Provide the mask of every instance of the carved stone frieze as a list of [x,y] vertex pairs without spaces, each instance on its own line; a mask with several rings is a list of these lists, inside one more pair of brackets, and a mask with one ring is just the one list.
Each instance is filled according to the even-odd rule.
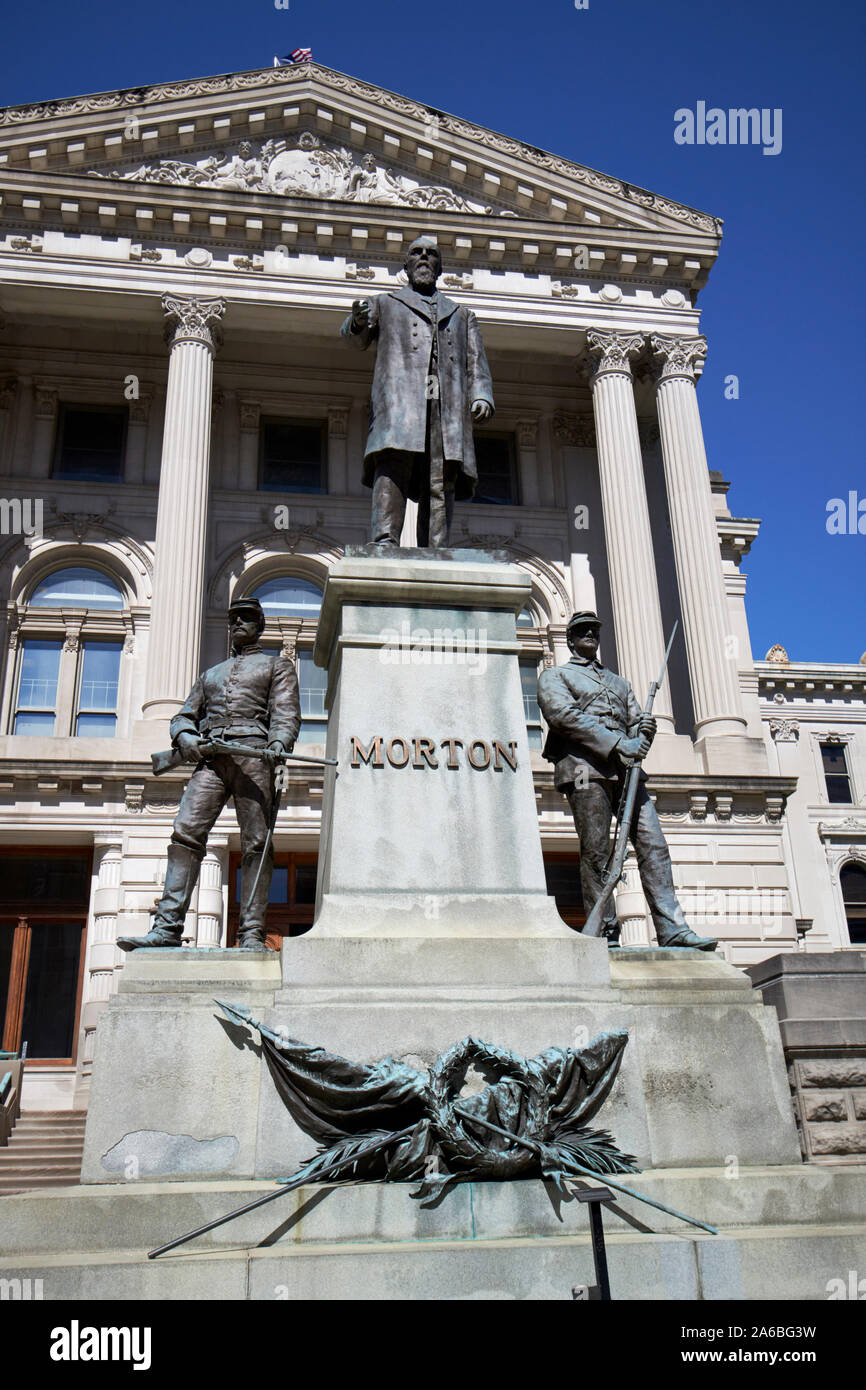
[[330,437],[343,439],[347,437],[348,430],[349,410],[348,406],[328,406],[328,431]]
[[36,383],[34,389],[34,413],[37,418],[46,419],[54,419],[56,412],[58,397],[58,390],[46,383]]
[[524,449],[537,450],[539,422],[537,417],[525,417],[518,420],[516,427],[519,446]]
[[354,263],[347,263],[345,267],[345,275],[347,279],[369,281],[375,279],[376,272],[372,267],[366,266],[359,266]]
[[145,248],[144,250],[140,244],[133,244],[130,248],[129,255],[131,260],[157,263],[162,261],[162,252],[152,248]]
[[770,719],[770,736],[777,742],[796,742],[799,738],[799,722],[794,719]]
[[596,440],[595,433],[594,417],[590,414],[574,414],[566,412],[556,412],[553,418],[553,430],[555,439],[561,443],[575,447],[595,447]]
[[261,406],[260,401],[240,400],[238,404],[239,416],[239,427],[241,431],[254,433],[258,432],[260,422]]
[[472,274],[468,272],[464,272],[459,274],[446,274],[441,277],[440,283],[447,288],[467,291],[473,289],[474,285],[474,278]]
[[110,503],[104,513],[62,512],[54,510],[48,520],[48,526],[52,531],[66,527],[70,529],[76,541],[80,544],[84,542],[91,531],[103,529],[104,520],[116,510],[115,503]]
[[28,253],[39,253],[43,251],[43,237],[36,235],[32,235],[27,237],[22,236],[18,236],[10,238],[10,249],[21,252]]
[[776,664],[785,665],[790,664],[790,659],[787,650],[780,644],[773,644],[766,654],[765,660]]
[[260,144],[241,140],[234,151],[226,151],[191,163],[166,158],[122,171],[89,170],[92,176],[120,179],[124,181],[210,188],[375,205],[415,207],[430,210],[507,216],[515,214],[461,197],[454,189],[440,185],[425,185],[379,162],[371,152],[358,157],[345,147],[326,143],[310,131],[304,131],[292,141],[280,137]]

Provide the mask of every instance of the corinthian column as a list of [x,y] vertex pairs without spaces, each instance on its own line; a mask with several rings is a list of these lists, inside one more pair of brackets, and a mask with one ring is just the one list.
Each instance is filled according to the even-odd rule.
[[217,346],[218,322],[225,311],[225,301],[164,296],[162,303],[168,320],[167,335],[170,351],[156,531],[154,584],[145,693],[142,711],[146,719],[169,719],[183,702],[198,671],[204,577],[210,446],[213,357]]
[[[588,351],[595,363],[590,378],[594,412],[609,575],[620,673],[628,678],[642,704],[652,681],[657,679],[665,648],[642,459],[634,399],[630,359],[644,347],[642,335],[591,330],[587,334]],[[653,706],[660,733],[675,733],[667,674]]]
[[698,738],[745,734],[745,722],[738,682],[735,644],[731,638],[710,482],[695,387],[706,353],[706,339],[652,334],[651,346],[660,364],[657,385],[657,405],[673,541]]

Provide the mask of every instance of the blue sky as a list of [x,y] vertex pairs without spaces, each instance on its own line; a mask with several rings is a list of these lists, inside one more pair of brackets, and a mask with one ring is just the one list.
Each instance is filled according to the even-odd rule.
[[[124,6],[99,0],[72,6],[46,0],[6,10],[0,64],[0,105],[265,66],[297,45],[311,46],[316,60],[722,217],[726,224],[721,256],[699,301],[710,351],[699,393],[710,464],[730,478],[734,514],[764,518],[761,534],[746,563],[750,625],[755,656],[780,640],[795,660],[856,661],[866,648],[866,535],[828,535],[827,502],[853,492],[866,503],[862,401],[864,397],[863,256],[866,9],[861,0],[656,0],[593,0],[579,11],[572,0],[538,0],[533,6],[490,0],[443,0],[437,5],[400,5],[391,0],[293,0],[282,10],[271,0],[216,0]],[[769,157],[757,146],[676,145],[673,112],[700,102],[722,107],[782,108],[782,152]],[[725,400],[724,378],[739,377],[739,400]]]

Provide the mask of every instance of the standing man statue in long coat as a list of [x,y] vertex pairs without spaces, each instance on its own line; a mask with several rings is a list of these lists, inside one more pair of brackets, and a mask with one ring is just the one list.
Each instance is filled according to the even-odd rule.
[[[554,764],[554,785],[567,796],[579,838],[581,885],[585,908],[588,916],[600,894],[609,855],[611,819],[620,798],[623,776],[631,759],[646,757],[657,728],[653,717],[644,715],[628,680],[603,666],[596,660],[601,622],[593,611],[574,613],[567,626],[566,639],[573,656],[567,664],[543,671],[538,682],[538,704],[550,730],[542,755]],[[646,775],[642,772],[630,835],[635,848],[641,882],[653,921],[659,946],[716,950],[717,940],[697,936],[689,927],[675,893],[669,852],[654,805],[646,789]],[[604,934],[611,945],[619,945],[620,926],[611,899],[604,917]]]
[[346,343],[361,351],[376,339],[377,355],[372,388],[370,428],[365,451],[363,482],[373,490],[371,540],[398,547],[408,498],[418,502],[417,545],[439,547],[448,545],[454,501],[472,497],[477,479],[472,426],[491,418],[494,408],[491,377],[476,316],[435,289],[443,262],[435,240],[421,236],[410,245],[405,265],[410,285],[367,300],[356,300],[340,331]]
[[[122,949],[180,947],[185,917],[195,888],[210,831],[228,800],[233,797],[240,830],[242,858],[238,948],[246,950],[265,950],[266,913],[273,867],[273,847],[269,832],[275,797],[274,764],[278,755],[291,752],[301,725],[298,679],[293,662],[276,651],[265,651],[259,642],[266,618],[257,598],[243,598],[231,603],[228,613],[232,653],[229,659],[203,672],[170,725],[172,744],[184,759],[198,764],[186,787],[173,826],[164,889],[152,927],[144,937],[119,937],[117,944]],[[258,751],[258,756],[216,751],[211,739]],[[267,857],[259,874],[259,867],[267,850]]]

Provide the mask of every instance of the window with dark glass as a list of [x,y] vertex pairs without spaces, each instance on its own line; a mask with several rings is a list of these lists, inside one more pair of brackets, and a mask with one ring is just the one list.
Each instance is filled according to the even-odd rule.
[[[102,572],[84,566],[71,566],[53,571],[38,582],[27,601],[16,675],[16,690],[10,731],[22,735],[113,737],[116,731],[118,691],[122,640],[98,640],[88,634],[91,613],[100,616],[100,624],[120,630],[120,623],[113,615],[121,612],[125,599],[114,581]],[[87,610],[80,641],[67,642],[60,634],[65,628],[64,610]],[[40,627],[48,618],[59,634],[45,637],[32,635],[28,615],[39,616]]]
[[61,403],[59,410],[53,472],[55,477],[70,480],[101,482],[102,481],[122,481],[128,414],[126,407],[81,406]]
[[312,651],[299,651],[297,655],[297,665],[302,723],[298,743],[324,743],[326,738],[327,715],[324,702],[327,685],[328,671],[315,665]]
[[851,804],[853,800],[850,777],[844,745],[827,742],[820,745],[822,761],[828,799],[831,803]]
[[[311,927],[314,913],[318,858],[315,852],[282,852],[278,850],[275,854],[267,917],[266,944],[270,949],[279,950],[283,937],[303,934]],[[241,902],[241,855],[234,851],[230,857],[230,881],[232,888],[229,894],[227,925],[227,945],[234,945],[237,935]]]
[[562,856],[552,855],[544,855],[544,868],[548,895],[554,897],[558,913],[568,926],[579,928],[585,924],[586,914],[582,893],[579,858],[575,855]]
[[860,864],[848,862],[840,869],[840,881],[849,935],[852,944],[866,945],[866,869]]
[[541,714],[537,699],[538,663],[535,657],[520,657],[519,662],[524,711],[530,750],[541,750],[543,742]]
[[260,430],[260,460],[259,489],[286,492],[323,493],[327,490],[326,471],[327,427],[324,421],[276,418],[262,420]]
[[479,503],[509,505],[519,504],[515,439],[512,433],[485,432],[473,435],[478,478],[473,501]]
[[41,639],[27,639],[23,644],[20,660],[16,707],[13,728],[14,734],[31,735],[54,735],[58,680],[63,643],[59,640]]
[[120,660],[122,644],[113,642],[86,641],[81,656],[75,732],[77,736],[96,737],[113,737],[116,729],[116,715]]
[[30,1061],[69,1062],[75,1056],[84,942],[91,882],[91,851],[82,849],[68,850],[52,846],[36,848],[0,848],[0,873],[4,887],[0,913],[0,1045],[6,1051],[19,1052],[25,1042]]

